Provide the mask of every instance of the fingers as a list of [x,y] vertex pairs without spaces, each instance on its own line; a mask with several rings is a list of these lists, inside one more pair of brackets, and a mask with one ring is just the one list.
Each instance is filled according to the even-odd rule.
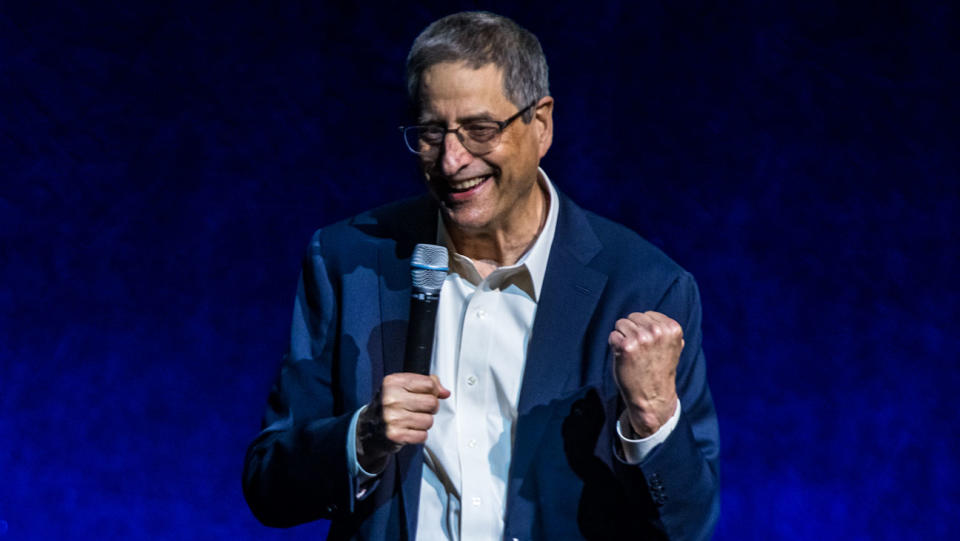
[[386,432],[386,437],[391,441],[398,444],[421,444],[426,442],[428,434],[427,430],[418,430],[399,427],[392,425],[387,425]]
[[425,376],[425,375],[410,373],[395,373],[387,376],[384,380],[384,386],[390,385],[400,387],[409,393],[422,394],[430,394],[437,397],[446,398],[450,393],[440,382],[436,375]]
[[626,318],[622,318],[617,321],[614,329],[608,337],[608,342],[613,349],[615,354],[630,353],[642,348],[650,347],[662,342],[678,342],[682,345],[682,327],[674,320],[663,314],[653,311],[630,313]]
[[427,376],[408,373],[399,373],[389,375],[385,378],[382,386],[383,392],[383,407],[397,407],[408,411],[419,412],[435,413],[439,406],[439,399],[450,397],[450,391],[443,387],[435,375]]
[[429,394],[408,393],[402,392],[384,392],[382,400],[384,409],[393,409],[416,413],[424,413],[435,414],[439,407],[439,401],[437,397]]
[[433,426],[434,416],[439,408],[439,401],[450,396],[450,391],[443,386],[436,375],[428,376],[410,373],[395,373],[385,377],[382,384],[380,397],[383,432],[387,439],[397,445],[425,443],[427,436],[427,431]]
[[392,427],[399,430],[427,431],[433,426],[433,414],[427,413],[420,413],[398,410],[392,410],[384,409],[384,419],[388,428],[387,433],[389,438],[389,429]]
[[615,329],[623,333],[628,340],[624,345],[626,350],[631,350],[637,346],[651,343],[659,334],[649,320],[641,314],[635,313],[626,318],[618,320]]
[[640,313],[631,313],[628,317],[617,322],[617,329],[629,329],[633,331],[635,337],[642,342],[648,342],[662,338],[674,338],[678,339],[682,337],[682,327],[673,319],[663,314],[652,311]]
[[675,320],[661,313],[653,311],[649,311],[642,314],[649,318],[654,324],[654,328],[662,331],[665,335],[682,337],[683,333],[682,328]]

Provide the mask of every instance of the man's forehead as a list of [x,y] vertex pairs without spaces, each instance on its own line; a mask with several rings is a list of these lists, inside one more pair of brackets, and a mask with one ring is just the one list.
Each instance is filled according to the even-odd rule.
[[477,68],[472,67],[465,62],[442,62],[424,69],[421,79],[419,98],[419,114],[421,118],[448,117],[452,115],[458,118],[483,117],[497,116],[512,109],[513,105],[504,95],[502,69],[491,63]]
[[434,107],[422,106],[417,117],[421,123],[427,123],[435,121],[440,121],[453,120],[459,122],[481,119],[497,119],[505,114],[499,112],[488,106],[479,105],[465,106],[455,107]]

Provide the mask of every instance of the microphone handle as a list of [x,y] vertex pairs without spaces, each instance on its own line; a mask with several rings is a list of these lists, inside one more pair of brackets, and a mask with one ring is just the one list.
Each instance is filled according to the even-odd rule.
[[425,375],[429,375],[434,337],[436,315],[439,298],[439,293],[428,293],[414,290],[411,296],[410,314],[404,362],[404,371]]

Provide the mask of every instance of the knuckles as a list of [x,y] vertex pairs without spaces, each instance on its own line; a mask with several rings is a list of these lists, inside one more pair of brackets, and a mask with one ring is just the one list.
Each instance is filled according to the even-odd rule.
[[397,427],[393,426],[387,426],[385,432],[387,439],[396,443],[405,443],[403,440],[403,433],[404,431]]
[[383,387],[397,387],[402,386],[403,380],[403,375],[400,373],[392,373],[384,377],[382,384]]
[[653,345],[663,342],[680,342],[683,336],[682,327],[674,320],[664,315],[653,311],[643,312],[635,312],[618,321],[616,328],[621,330],[625,336],[624,349],[628,350],[630,344],[634,342],[643,345]]
[[625,361],[631,359],[638,361],[645,359],[652,362],[659,358],[677,361],[684,346],[683,333],[681,325],[671,318],[654,311],[634,312],[616,322],[615,330],[611,332],[608,341],[615,354],[619,357],[623,356]]

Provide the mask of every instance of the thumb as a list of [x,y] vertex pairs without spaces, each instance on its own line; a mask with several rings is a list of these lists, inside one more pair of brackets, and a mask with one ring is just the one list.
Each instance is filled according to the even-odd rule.
[[437,375],[431,373],[430,377],[433,379],[438,390],[438,395],[437,393],[438,398],[443,399],[448,398],[452,393],[442,385]]
[[608,343],[615,357],[619,357],[623,354],[623,341],[625,340],[625,336],[619,330],[615,330],[610,333],[608,339]]

